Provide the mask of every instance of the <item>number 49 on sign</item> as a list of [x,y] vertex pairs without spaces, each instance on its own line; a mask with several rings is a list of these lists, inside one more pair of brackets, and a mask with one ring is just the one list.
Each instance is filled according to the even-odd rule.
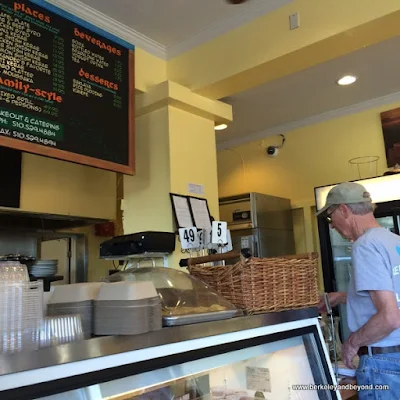
[[196,227],[190,227],[188,228],[180,228],[179,231],[179,235],[182,249],[194,249],[199,248],[200,243],[199,242],[199,238]]

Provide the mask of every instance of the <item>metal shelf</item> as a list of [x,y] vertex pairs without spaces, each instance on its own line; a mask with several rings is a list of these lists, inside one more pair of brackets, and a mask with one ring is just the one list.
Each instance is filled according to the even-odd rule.
[[153,259],[162,258],[164,267],[168,267],[167,259],[169,255],[169,253],[159,253],[155,252],[153,253],[147,252],[145,253],[119,256],[101,257],[99,258],[106,260],[117,261],[122,260],[120,261],[138,260]]

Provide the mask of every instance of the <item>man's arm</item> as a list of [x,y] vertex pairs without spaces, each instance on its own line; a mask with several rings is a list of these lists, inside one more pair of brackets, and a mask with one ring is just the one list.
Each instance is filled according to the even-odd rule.
[[357,331],[352,333],[343,345],[344,364],[351,368],[352,366],[352,361],[358,350],[362,346],[366,346],[376,342],[386,337],[396,329],[400,328],[400,313],[394,293],[390,291],[369,291],[372,300],[378,312],[364,325]]
[[[331,305],[331,307],[334,307],[340,304],[346,304],[347,298],[347,293],[345,292],[330,292],[332,293],[328,293],[329,301]],[[325,302],[325,300],[323,294],[320,298],[320,301],[318,307],[318,311],[321,313],[325,313],[327,312]]]
[[359,347],[369,345],[378,341],[384,338],[390,334],[396,329],[400,328],[400,313],[394,293],[390,291],[370,291],[369,293],[374,304],[378,312],[363,326],[357,331],[350,335],[349,339],[353,346],[357,346]]

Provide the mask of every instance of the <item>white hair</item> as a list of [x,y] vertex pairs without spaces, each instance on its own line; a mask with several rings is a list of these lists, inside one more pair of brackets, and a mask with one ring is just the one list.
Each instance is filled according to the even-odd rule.
[[354,203],[350,204],[346,204],[349,209],[351,210],[354,215],[365,215],[369,213],[373,213],[375,210],[375,205],[369,201],[365,201],[367,202]]

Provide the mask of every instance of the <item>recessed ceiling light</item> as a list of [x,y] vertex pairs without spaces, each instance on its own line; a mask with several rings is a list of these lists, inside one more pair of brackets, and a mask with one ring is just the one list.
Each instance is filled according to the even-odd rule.
[[223,130],[227,128],[228,127],[227,124],[218,124],[220,125],[216,125],[214,129],[217,130]]
[[343,86],[353,84],[357,79],[358,78],[352,75],[348,75],[341,77],[337,82],[337,84]]

